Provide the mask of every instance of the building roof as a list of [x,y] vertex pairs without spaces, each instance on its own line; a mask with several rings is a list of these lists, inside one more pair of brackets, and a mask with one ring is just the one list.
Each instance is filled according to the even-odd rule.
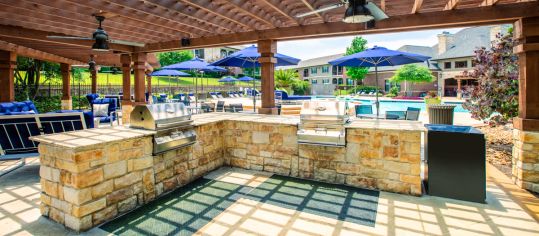
[[[451,35],[454,39],[453,43],[449,47],[445,52],[439,55],[434,56],[432,60],[438,60],[455,58],[470,57],[474,55],[474,51],[479,48],[484,47],[489,48],[491,45],[491,29],[494,27],[500,27],[498,26],[481,26],[479,27],[473,27],[464,29],[456,33]],[[507,32],[507,29],[511,26],[507,25],[501,25],[501,32]],[[438,45],[433,46],[437,49]]]
[[[396,50],[411,53],[419,54],[421,55],[433,57],[436,53],[438,48],[423,46],[409,45],[405,45]],[[431,60],[427,61],[429,62],[421,63],[417,63],[415,64],[421,65],[428,66],[430,70],[440,70],[436,63]],[[402,67],[404,65],[400,65],[398,66],[390,66],[378,67],[378,71],[382,72],[385,71],[394,71]],[[374,72],[376,68],[369,68],[369,72]]]
[[342,54],[338,54],[326,56],[315,58],[304,60],[300,61],[298,65],[297,66],[287,67],[291,69],[294,68],[303,68],[317,66],[325,65],[329,65],[329,63],[328,62],[339,58],[344,56],[344,54],[340,53]]

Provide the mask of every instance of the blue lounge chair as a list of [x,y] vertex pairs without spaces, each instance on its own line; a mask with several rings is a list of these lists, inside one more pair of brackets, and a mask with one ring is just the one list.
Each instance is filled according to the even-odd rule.
[[405,115],[405,119],[408,120],[413,121],[417,121],[419,119],[420,111],[422,109],[418,108],[408,107]]
[[217,97],[220,98],[224,98],[221,92],[216,92]]
[[280,96],[283,101],[292,100],[310,100],[311,96],[292,95],[289,96],[287,92],[285,91],[279,90],[274,91],[281,94],[281,96]]
[[209,92],[209,94],[212,98],[213,99],[218,99],[218,98],[215,92]]
[[26,101],[22,102],[10,102],[0,103],[0,115],[17,115],[34,114],[38,114],[38,113],[37,109],[32,101]]
[[362,115],[368,115],[373,114],[373,112],[372,105],[355,105],[355,109],[356,117],[360,117]]

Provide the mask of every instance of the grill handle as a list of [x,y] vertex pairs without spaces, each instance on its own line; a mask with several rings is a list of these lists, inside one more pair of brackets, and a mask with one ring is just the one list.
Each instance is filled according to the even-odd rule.
[[320,133],[325,132],[323,133],[327,134],[327,128],[319,128],[321,127],[317,128],[314,129],[316,133]]

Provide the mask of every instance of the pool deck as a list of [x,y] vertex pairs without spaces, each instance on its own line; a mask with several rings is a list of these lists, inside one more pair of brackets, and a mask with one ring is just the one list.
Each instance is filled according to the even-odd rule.
[[[245,197],[241,193],[233,197],[234,202],[196,232],[201,235],[319,235],[468,235],[472,234],[485,235],[539,235],[539,199],[514,185],[509,178],[490,165],[487,165],[487,204],[479,204],[428,196],[415,197],[384,192],[379,193],[375,225],[371,226],[329,218],[323,215],[299,210],[294,210],[266,202],[261,202]],[[28,165],[0,178],[0,235],[75,235],[62,226],[42,217],[39,211],[40,194],[39,171],[39,159],[29,159]],[[206,179],[249,187],[256,187],[266,182],[272,174],[231,168],[221,168],[205,176]],[[110,233],[95,227],[83,235],[107,235]]]

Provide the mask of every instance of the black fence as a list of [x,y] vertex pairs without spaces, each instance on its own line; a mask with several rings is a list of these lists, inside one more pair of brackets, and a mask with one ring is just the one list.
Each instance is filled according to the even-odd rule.
[[[152,85],[152,93],[157,94],[163,93],[168,94],[193,93],[197,90],[199,94],[215,91],[239,91],[246,88],[250,88],[253,86],[225,85],[205,85],[203,86],[199,84],[197,88],[193,85],[183,85],[179,86],[175,85]],[[43,97],[62,96],[62,84],[43,84],[38,88],[37,96]],[[97,93],[102,94],[119,94],[124,90],[122,85],[97,85]],[[85,95],[91,93],[91,85],[87,84],[71,84],[71,92],[72,96]],[[23,93],[23,87],[15,85],[15,93]],[[131,86],[131,94],[134,94],[134,86]],[[256,89],[261,90],[260,85],[258,84]]]

